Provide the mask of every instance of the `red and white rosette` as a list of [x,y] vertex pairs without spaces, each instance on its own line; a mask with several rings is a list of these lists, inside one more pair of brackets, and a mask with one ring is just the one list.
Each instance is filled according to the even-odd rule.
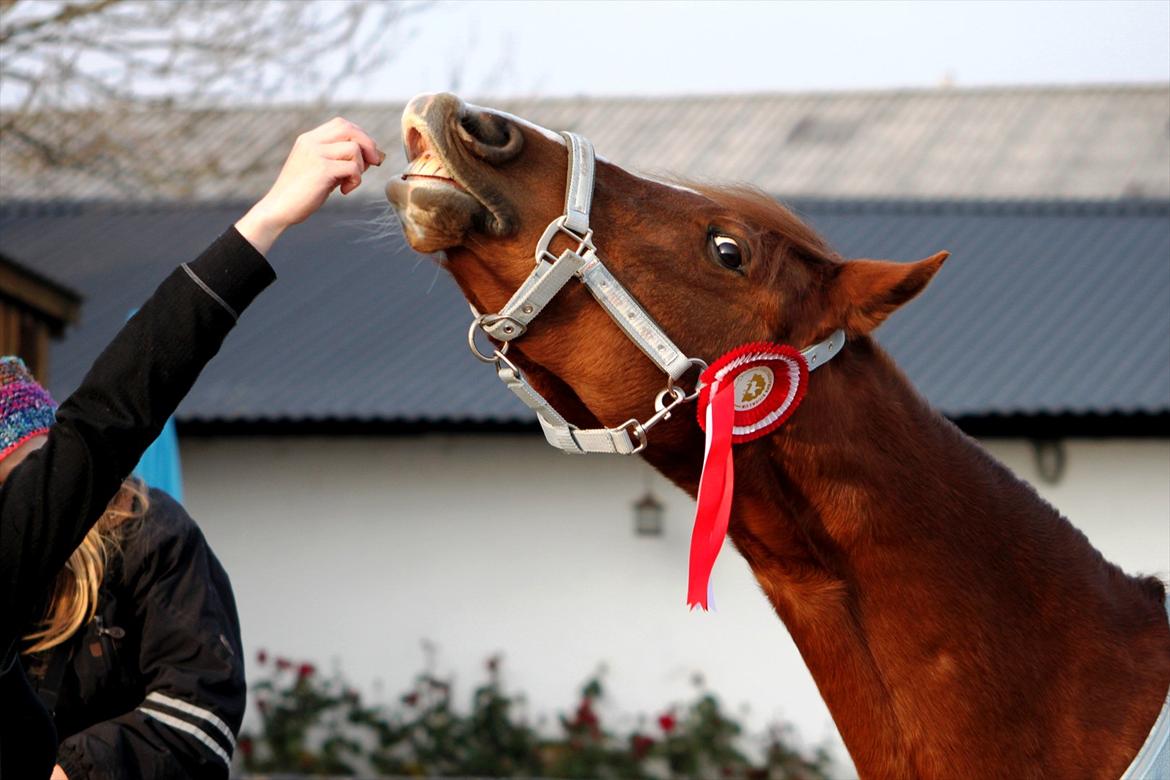
[[706,369],[700,377],[701,388],[697,405],[698,421],[710,441],[711,433],[708,429],[708,412],[712,395],[718,395],[721,390],[734,391],[734,420],[731,434],[733,443],[743,443],[767,434],[788,419],[804,397],[808,380],[808,365],[803,355],[791,346],[757,342],[741,346],[722,356]]
[[722,356],[703,372],[697,408],[699,425],[706,433],[704,460],[691,543],[687,606],[710,608],[710,575],[726,536],[734,487],[734,471],[731,445],[746,442],[769,433],[787,420],[803,399],[808,382],[808,365],[803,355],[793,347],[763,342],[745,344]]

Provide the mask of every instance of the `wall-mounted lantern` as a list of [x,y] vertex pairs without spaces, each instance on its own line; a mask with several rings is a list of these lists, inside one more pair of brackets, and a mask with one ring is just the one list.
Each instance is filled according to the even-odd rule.
[[633,504],[635,535],[640,536],[655,537],[663,535],[663,528],[664,507],[648,489],[645,494]]
[[1056,484],[1061,481],[1065,473],[1067,457],[1063,440],[1057,439],[1040,439],[1032,441],[1036,469],[1041,479],[1048,484]]

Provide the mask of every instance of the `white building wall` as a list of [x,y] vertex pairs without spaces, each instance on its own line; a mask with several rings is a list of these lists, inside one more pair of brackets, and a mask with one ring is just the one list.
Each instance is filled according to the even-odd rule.
[[[715,567],[716,612],[688,613],[684,601],[692,501],[635,458],[563,456],[532,436],[429,436],[418,438],[236,438],[183,440],[182,452],[188,508],[204,530],[234,581],[249,658],[258,650],[340,667],[353,682],[393,702],[423,665],[422,639],[439,647],[438,672],[454,674],[459,702],[464,705],[488,655],[503,652],[508,684],[529,694],[530,713],[552,716],[570,706],[582,681],[604,663],[611,712],[655,718],[667,703],[689,699],[695,672],[757,731],[775,718],[793,722],[807,743],[836,737],[827,710],[787,633],[762,596],[742,559],[729,546]],[[1131,572],[1170,574],[1170,440],[1067,441],[1067,470],[1060,484],[1038,482],[1030,442],[990,441],[989,448],[1071,518],[1106,556]],[[657,539],[634,536],[632,505],[649,486],[666,506],[665,534]]]

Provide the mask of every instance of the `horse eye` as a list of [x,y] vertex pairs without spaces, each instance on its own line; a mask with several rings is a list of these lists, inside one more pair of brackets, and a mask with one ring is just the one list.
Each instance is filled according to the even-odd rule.
[[743,263],[742,252],[736,240],[728,236],[715,233],[710,237],[717,258],[722,265],[731,270],[741,270]]

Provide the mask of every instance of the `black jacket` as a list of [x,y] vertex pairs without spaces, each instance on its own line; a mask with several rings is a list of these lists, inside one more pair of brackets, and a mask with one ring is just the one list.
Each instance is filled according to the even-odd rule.
[[24,659],[30,679],[53,716],[61,742],[57,760],[71,780],[131,780],[135,778],[227,778],[236,738],[244,712],[246,691],[238,618],[228,577],[187,512],[166,493],[152,489],[147,516],[120,526],[121,552],[111,557],[100,592],[96,617],[68,642]]
[[18,655],[18,641],[41,615],[36,614],[57,573],[97,519],[208,362],[215,355],[237,317],[275,277],[268,263],[238,232],[231,228],[196,260],[173,271],[99,357],[76,392],[61,404],[45,445],[13,470],[0,488],[0,779],[33,780],[49,777],[56,757],[56,737],[51,720],[29,685]]

